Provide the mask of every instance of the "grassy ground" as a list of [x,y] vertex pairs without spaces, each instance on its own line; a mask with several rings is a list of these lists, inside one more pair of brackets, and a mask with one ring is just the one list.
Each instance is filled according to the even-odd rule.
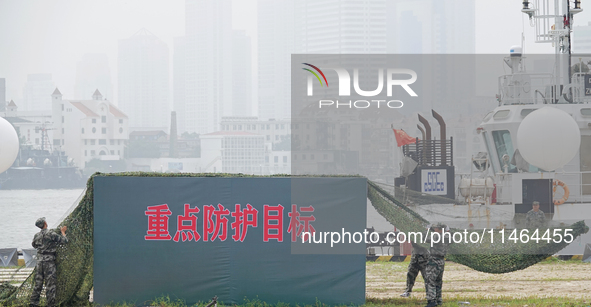
[[[443,291],[444,299],[448,297],[501,298],[511,298],[544,297],[578,299],[591,299],[591,264],[578,261],[561,261],[553,258],[520,271],[504,274],[490,274],[478,272],[458,264],[447,262],[443,279]],[[386,299],[395,298],[404,291],[408,263],[385,262],[367,263],[366,287],[368,298]],[[422,278],[418,276],[413,295],[420,298],[424,298],[424,284]]]
[[[525,270],[506,274],[489,274],[478,272],[461,265],[448,262],[445,269],[443,290],[444,296],[444,306],[463,306],[542,307],[591,306],[591,264],[578,261],[563,261],[553,258],[542,262]],[[408,262],[403,263],[391,262],[368,262],[366,268],[366,307],[389,306],[426,306],[424,284],[419,276],[413,292],[413,298],[402,298],[398,295],[404,291]],[[164,307],[188,307],[181,301],[176,301],[169,298],[160,298],[148,305]],[[238,306],[249,307],[267,307],[272,305],[256,301],[246,301]],[[134,304],[110,306],[130,307]],[[273,306],[287,306],[281,303],[277,303]],[[319,302],[314,307],[325,306]],[[204,307],[207,302],[198,305]]]
[[[542,307],[591,306],[591,264],[578,261],[563,261],[553,258],[524,270],[505,274],[490,274],[478,272],[458,264],[447,262],[444,275],[443,294],[444,306],[463,306]],[[366,267],[366,307],[388,306],[426,306],[424,284],[421,277],[417,278],[412,298],[402,298],[398,296],[404,291],[408,262],[367,262]],[[182,301],[166,297],[160,297],[151,302],[106,305],[110,307],[154,306],[165,307],[204,307],[208,302],[198,304],[188,305]],[[246,301],[235,307],[266,307],[273,306],[286,307],[287,304],[280,303],[268,304],[257,300]],[[324,307],[323,303],[319,302],[312,307]],[[98,307],[98,305],[87,304],[91,307]]]
[[[516,307],[567,307],[590,306],[591,299],[547,298],[536,298],[532,297],[528,298],[516,299],[508,297],[491,299],[483,298],[475,298],[455,297],[453,298],[447,298],[444,302],[443,307],[460,306],[483,306]],[[383,299],[368,298],[365,307],[374,307],[403,306],[408,307],[421,306],[425,306],[425,300],[416,298],[406,299],[401,298]],[[168,307],[190,307],[182,301],[176,301],[166,297],[157,299],[153,302],[149,302],[149,306]],[[283,303],[269,304],[258,301],[246,301],[242,304],[233,306],[248,307],[267,307],[272,306],[285,307],[289,305]],[[133,307],[139,305],[129,304],[121,304],[117,305],[107,305],[110,307]],[[329,307],[319,302],[311,307]],[[201,303],[193,306],[205,307],[206,303]]]

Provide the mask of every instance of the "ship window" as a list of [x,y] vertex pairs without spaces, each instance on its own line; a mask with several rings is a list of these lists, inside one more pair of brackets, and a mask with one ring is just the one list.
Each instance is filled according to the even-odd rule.
[[512,144],[510,132],[507,130],[500,130],[498,131],[493,131],[492,133],[494,144],[502,171],[504,171],[504,167],[505,163],[503,160],[503,155],[508,155],[509,159],[506,163],[508,166],[508,172],[516,172],[515,166],[509,163],[512,159],[515,150],[514,149]]
[[508,117],[510,112],[510,110],[500,110],[495,113],[493,117],[495,119],[503,119]]
[[584,108],[580,110],[581,114],[587,116],[591,116],[591,108]]
[[536,110],[537,109],[522,109],[520,113],[520,114],[522,117],[526,117],[528,115],[532,112]]

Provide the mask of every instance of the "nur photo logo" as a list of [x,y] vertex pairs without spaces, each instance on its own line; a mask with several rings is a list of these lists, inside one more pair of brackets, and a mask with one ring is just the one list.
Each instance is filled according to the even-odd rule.
[[[414,70],[403,68],[377,68],[377,84],[373,90],[367,90],[361,89],[360,83],[366,84],[369,82],[362,82],[364,77],[360,75],[359,68],[352,68],[353,76],[352,80],[349,70],[341,67],[329,67],[321,68],[309,63],[301,63],[307,67],[301,68],[310,73],[307,78],[307,96],[314,96],[314,84],[318,84],[322,87],[326,86],[328,89],[328,81],[324,72],[328,69],[336,72],[338,79],[338,97],[351,97],[351,82],[354,90],[353,95],[376,98],[371,100],[351,100],[339,102],[338,98],[333,100],[325,99],[319,100],[319,108],[331,106],[337,107],[360,108],[368,108],[373,105],[377,105],[379,109],[381,105],[385,105],[389,108],[400,108],[405,104],[400,100],[390,100],[393,94],[395,86],[400,86],[410,97],[418,97],[417,93],[409,86],[417,81],[417,74]],[[375,96],[381,96],[385,99],[381,99]],[[372,81],[376,79],[372,75]],[[384,87],[386,90],[384,94]],[[318,80],[318,83],[314,80]]]

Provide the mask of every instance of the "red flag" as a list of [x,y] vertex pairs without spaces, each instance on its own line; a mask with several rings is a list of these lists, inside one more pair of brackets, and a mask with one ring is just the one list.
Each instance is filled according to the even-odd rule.
[[416,143],[416,139],[412,137],[410,137],[407,133],[402,130],[393,129],[396,139],[398,147],[409,144]]

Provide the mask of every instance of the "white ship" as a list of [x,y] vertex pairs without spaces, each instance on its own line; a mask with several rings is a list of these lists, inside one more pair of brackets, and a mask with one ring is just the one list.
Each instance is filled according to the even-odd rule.
[[[591,56],[571,55],[572,16],[582,11],[578,0],[569,5],[569,1],[555,0],[524,0],[522,12],[527,14],[536,29],[536,42],[553,44],[556,54],[550,57],[553,67],[553,74],[527,72],[528,64],[520,46],[512,47],[509,56],[505,58],[505,64],[512,70],[510,74],[499,77],[497,99],[500,105],[487,115],[476,130],[486,145],[487,153],[473,157],[473,174],[455,177],[456,197],[466,205],[450,204],[413,205],[412,209],[430,221],[443,221],[457,228],[524,228],[524,214],[531,209],[532,200],[540,201],[550,225],[567,227],[571,223],[582,220],[591,226],[591,72],[585,69],[587,62],[591,61]],[[586,243],[591,243],[591,234],[587,233],[576,239],[558,254],[571,255],[583,254]],[[549,126],[553,131],[546,136],[543,142],[535,142],[536,136]]]

